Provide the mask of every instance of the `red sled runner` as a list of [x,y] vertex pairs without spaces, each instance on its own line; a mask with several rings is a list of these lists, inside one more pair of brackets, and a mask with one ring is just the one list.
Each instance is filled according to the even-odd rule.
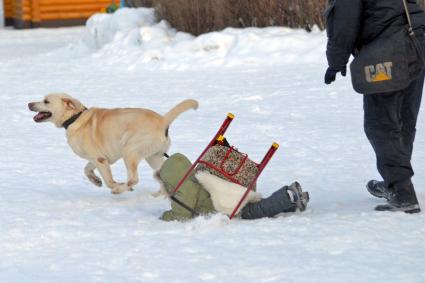
[[[208,145],[179,182],[173,191],[170,196],[171,199],[195,215],[195,216],[200,214],[175,197],[176,193],[178,192],[182,185],[195,169],[200,164],[213,170],[216,171],[229,181],[241,185],[239,181],[234,177],[239,171],[247,160],[249,155],[238,152],[234,146],[228,146],[228,145],[224,135],[230,124],[234,118],[233,114],[229,113],[217,133]],[[230,216],[230,220],[233,218],[243,202],[248,195],[254,188],[257,180],[260,175],[280,145],[274,142],[260,163],[254,163],[258,170],[254,177],[248,185],[245,192],[234,209]],[[218,166],[215,164],[202,160],[205,155],[210,148],[217,144],[220,145],[226,145],[228,148],[227,152]],[[237,167],[232,173],[225,170],[223,165],[232,153],[233,151],[243,155],[243,157]]]

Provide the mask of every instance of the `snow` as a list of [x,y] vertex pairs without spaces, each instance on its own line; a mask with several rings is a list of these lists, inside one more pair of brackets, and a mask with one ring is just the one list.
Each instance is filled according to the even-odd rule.
[[[0,282],[425,282],[425,215],[376,212],[372,208],[383,201],[372,198],[363,187],[368,179],[377,177],[373,152],[362,130],[362,97],[352,90],[349,79],[340,79],[331,87],[323,85],[323,73],[326,67],[324,55],[326,35],[318,30],[311,33],[283,28],[247,29],[229,29],[195,37],[172,30],[165,22],[156,23],[148,10],[124,10],[114,15],[96,15],[84,28],[22,30],[0,29],[0,129]],[[26,104],[54,91],[68,92],[89,106],[110,107],[144,107],[163,113],[185,98],[196,98],[201,106],[198,110],[185,113],[174,122],[170,130],[173,143],[170,152],[183,152],[194,160],[206,145],[229,111],[237,116],[226,134],[230,141],[255,160],[260,160],[273,141],[279,142],[281,146],[258,181],[258,189],[265,197],[283,185],[296,180],[311,194],[311,202],[306,212],[253,221],[231,220],[222,215],[203,217],[184,223],[166,223],[157,219],[169,205],[168,200],[151,197],[158,188],[151,171],[143,162],[140,167],[140,182],[135,191],[116,196],[107,189],[94,187],[83,175],[84,161],[73,154],[66,142],[64,132],[50,124],[35,124]],[[422,109],[419,118],[413,163],[416,173],[414,180],[420,202],[425,203],[425,117]],[[112,168],[117,181],[127,176],[121,161]],[[102,41],[96,41],[88,35],[95,29],[101,31]]]

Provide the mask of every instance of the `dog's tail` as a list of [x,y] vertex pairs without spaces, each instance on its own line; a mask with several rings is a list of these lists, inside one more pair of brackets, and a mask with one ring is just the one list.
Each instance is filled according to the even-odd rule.
[[191,99],[187,99],[178,104],[174,107],[167,113],[163,116],[164,122],[166,126],[170,125],[180,114],[190,109],[194,109],[195,110],[197,109],[199,104],[196,100]]

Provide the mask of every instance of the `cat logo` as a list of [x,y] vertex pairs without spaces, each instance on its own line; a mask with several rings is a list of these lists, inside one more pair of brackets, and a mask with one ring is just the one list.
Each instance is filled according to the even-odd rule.
[[366,66],[365,69],[366,81],[370,83],[385,81],[392,80],[392,69],[393,63],[391,62],[383,62],[385,63],[380,63],[375,66],[373,65]]

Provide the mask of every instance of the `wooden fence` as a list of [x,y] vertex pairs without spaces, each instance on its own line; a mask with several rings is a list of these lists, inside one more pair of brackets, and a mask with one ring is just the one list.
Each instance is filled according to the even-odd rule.
[[88,17],[111,4],[111,0],[3,0],[4,2],[5,21],[6,25],[12,25],[16,28],[47,27],[77,25],[84,24]]

